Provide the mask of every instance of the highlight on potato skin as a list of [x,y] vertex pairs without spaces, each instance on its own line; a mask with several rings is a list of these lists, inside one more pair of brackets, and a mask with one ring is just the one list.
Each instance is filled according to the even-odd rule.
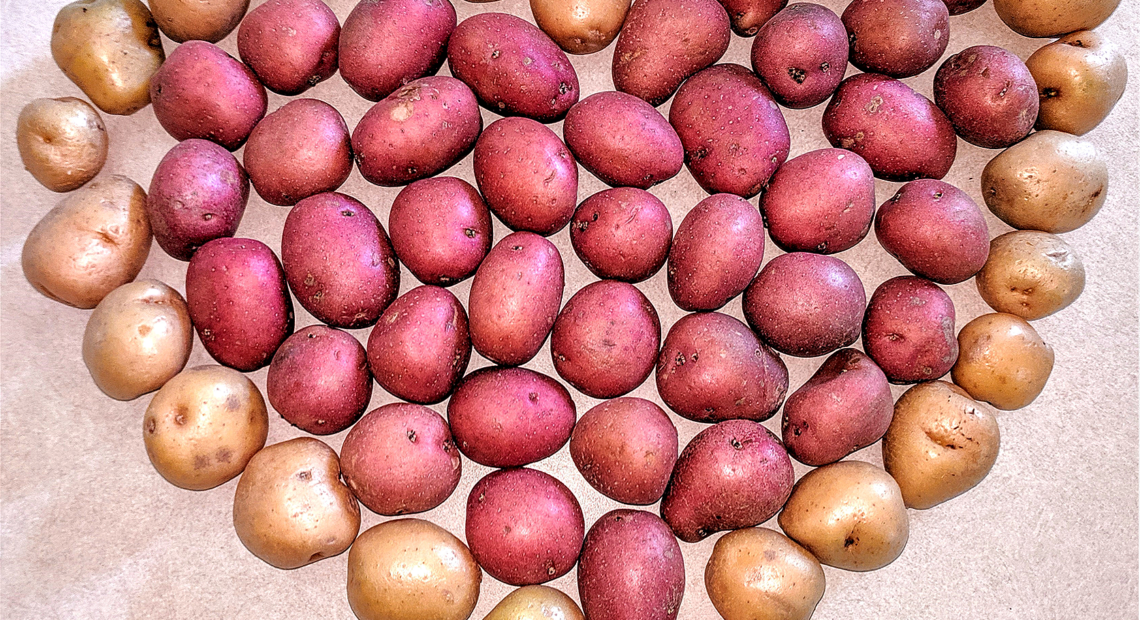
[[79,188],[95,177],[102,169],[107,157],[109,139],[104,122],[96,110],[81,99],[69,97],[54,99],[37,99],[30,102],[21,110],[17,123],[16,137],[18,149],[25,168],[41,185],[55,192],[68,192]]

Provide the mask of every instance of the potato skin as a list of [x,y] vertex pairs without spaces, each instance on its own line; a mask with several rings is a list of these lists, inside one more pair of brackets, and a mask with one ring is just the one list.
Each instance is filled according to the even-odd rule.
[[665,412],[651,401],[634,397],[623,397],[602,402],[585,413],[574,426],[570,439],[570,454],[576,467],[586,481],[597,491],[610,498],[623,503],[645,505],[654,503],[661,498],[667,485],[679,452],[677,430]]
[[994,0],[994,8],[999,18],[1014,31],[1026,37],[1052,37],[1094,28],[1104,22],[1112,14],[1119,4],[1118,0]]
[[673,225],[668,209],[660,200],[645,190],[634,188],[611,188],[590,196],[580,204],[574,214],[570,230],[571,243],[575,252],[589,270],[601,279],[613,279],[633,283],[643,281],[654,275],[665,263],[672,243]]
[[539,585],[523,586],[513,591],[501,600],[483,620],[585,620],[580,609],[573,599],[560,591],[550,587]]
[[136,277],[145,263],[150,249],[152,235],[145,208],[147,195],[136,183],[121,175],[106,175],[65,197],[33,227],[24,243],[21,256],[22,271],[29,284],[40,293],[53,300],[82,309],[94,308],[107,294]]
[[1103,121],[1123,95],[1127,82],[1127,65],[1117,46],[1094,31],[1081,31],[1071,33],[1037,50],[1026,61],[1027,69],[1040,96],[1040,112],[1036,119],[1036,128],[1057,130],[1076,135],[1084,135]]
[[1085,269],[1078,253],[1060,237],[1039,231],[1013,231],[992,239],[987,262],[974,278],[979,292],[989,306],[999,312],[1013,314],[1030,321],[1048,316],[1065,308],[1079,297],[1085,287]]
[[24,166],[35,179],[51,191],[68,192],[79,188],[97,175],[107,159],[108,139],[104,123],[97,111],[81,99],[64,97],[56,99],[35,99],[22,108],[17,123],[17,146]]
[[845,9],[841,18],[848,33],[850,48],[849,57],[851,64],[863,71],[898,78],[915,76],[933,66],[944,53],[948,45],[950,28],[948,6],[941,0],[853,0]]
[[268,203],[283,206],[291,206],[303,199],[316,194],[334,191],[342,185],[352,171],[353,159],[348,128],[339,112],[329,104],[313,99],[296,99],[263,118],[251,133],[243,153],[243,164],[256,191]]
[[632,95],[619,92],[601,92],[592,95],[574,105],[567,114],[563,129],[566,143],[580,163],[604,182],[615,187],[621,186],[647,189],[676,175],[682,168],[684,161],[684,149],[676,132],[661,113],[644,101]]
[[955,314],[953,302],[945,292],[935,284],[927,280],[911,276],[900,276],[886,281],[877,288],[868,304],[863,323],[863,347],[892,383],[901,384],[932,380],[943,376],[952,368],[959,355],[958,341],[954,338]]
[[731,26],[734,33],[742,37],[750,37],[756,35],[761,28],[775,15],[787,6],[787,0],[719,0],[726,10],[730,17]]
[[993,313],[980,316],[969,322],[958,334],[958,342],[961,352],[952,370],[953,381],[974,398],[989,403],[1000,410],[1013,410],[1022,408],[1032,403],[1045,387],[1054,365],[1054,352],[1029,323],[1017,316],[1003,313]]
[[974,10],[985,4],[986,0],[943,0],[947,6],[950,16],[960,15]]
[[390,208],[388,229],[393,249],[399,259],[418,280],[429,285],[450,286],[472,276],[492,246],[492,225],[490,211],[477,190],[464,180],[453,177],[437,177],[412,182],[399,193]]
[[[338,48],[341,26],[335,14],[322,0],[269,0],[252,10],[242,21],[238,29],[237,45],[240,58],[269,90],[284,95],[298,95],[335,74],[338,67]],[[279,32],[286,33],[286,37],[279,36]]]
[[289,423],[311,434],[326,435],[339,432],[351,426],[363,414],[369,403],[373,389],[371,376],[364,347],[351,334],[321,325],[311,325],[298,331],[285,340],[274,355],[266,377],[267,397],[271,405]]
[[667,279],[670,296],[679,308],[687,311],[716,310],[744,291],[757,272],[763,259],[764,245],[763,219],[755,208],[742,198],[729,194],[717,194],[703,200],[687,213],[676,231],[669,254],[667,266]]
[[555,43],[565,51],[574,54],[590,54],[601,50],[608,46],[618,34],[625,20],[631,0],[575,0],[571,1],[531,0],[530,6],[535,22]]
[[1005,148],[1023,139],[1033,128],[1034,122],[1038,117],[1039,104],[1034,77],[1018,56],[999,47],[981,45],[968,48],[950,57],[939,67],[934,80],[934,101],[950,120],[959,136],[972,144],[986,148]]
[[777,101],[786,107],[800,109],[812,107],[825,101],[836,89],[843,78],[849,51],[845,27],[837,15],[826,7],[809,3],[797,3],[782,10],[761,26],[752,45],[750,55],[752,67]]
[[818,560],[794,541],[771,529],[757,527],[738,530],[721,537],[715,545],[704,572],[705,588],[714,607],[725,620],[809,620],[825,591],[825,575]]
[[676,618],[685,592],[685,567],[680,547],[666,523],[654,514],[638,510],[619,509],[608,512],[595,522],[585,537],[577,573],[579,595],[587,619],[608,620],[672,620]]
[[224,38],[237,27],[245,15],[249,5],[250,0],[214,0],[203,2],[199,0],[147,0],[155,21],[162,32],[174,41],[180,43],[190,40],[201,40],[216,43]]

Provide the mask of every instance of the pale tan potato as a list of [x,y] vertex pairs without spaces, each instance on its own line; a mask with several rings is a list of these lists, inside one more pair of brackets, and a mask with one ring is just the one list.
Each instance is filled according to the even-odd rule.
[[148,0],[149,7],[158,26],[168,37],[179,43],[189,40],[203,40],[212,43],[218,42],[236,28],[245,15],[250,3],[250,0]]
[[574,54],[589,54],[605,48],[614,40],[621,28],[632,0],[529,0],[532,14],[538,26],[565,51]]
[[573,599],[556,589],[542,585],[530,585],[515,590],[502,599],[483,620],[584,620],[584,615]]
[[21,110],[17,124],[17,145],[24,167],[41,184],[54,192],[69,192],[84,185],[98,174],[107,160],[108,138],[104,123],[97,111],[81,99],[70,97],[53,99],[34,99]]
[[345,552],[356,538],[361,518],[357,500],[340,478],[340,465],[336,452],[322,441],[309,437],[300,437],[263,448],[250,459],[237,485],[233,509],[233,523],[239,539],[256,556],[275,567],[285,569],[296,568]]
[[104,298],[89,317],[84,335],[82,351],[83,359],[96,385],[107,395],[119,400],[131,400],[141,395],[158,389],[183,369],[191,353],[193,330],[186,302],[179,292],[158,280],[141,280],[118,287]]
[[165,59],[159,32],[149,10],[140,0],[78,0],[63,7],[57,15],[52,32],[51,49],[53,59],[68,78],[78,85],[99,109],[110,114],[129,115],[150,103],[150,79]]
[[931,381],[912,386],[895,404],[893,421],[883,439],[882,450],[884,468],[897,481],[907,508],[927,509],[960,495],[976,486],[988,475],[999,453],[1000,435],[995,412],[989,407],[976,401],[960,387],[941,381]]
[[117,175],[108,175],[100,178],[63,198],[30,232],[23,247],[21,261],[23,272],[29,283],[40,293],[56,301],[84,309],[94,308],[112,290],[134,279],[141,270],[149,254],[152,235],[146,211],[146,195],[142,188],[128,178]]
[[1034,133],[996,156],[986,165],[982,173],[982,195],[989,209],[998,217],[1014,228],[1059,233],[1071,231],[1090,221],[1105,203],[1109,183],[1107,164],[1091,141],[1058,131],[1044,130]]
[[155,394],[144,416],[143,433],[147,454],[155,468],[166,480],[179,487],[192,490],[206,490],[222,484],[240,474],[253,455],[264,446],[268,431],[268,417],[265,402],[259,390],[246,376],[235,370],[221,366],[209,365],[188,369],[171,379]]
[[705,570],[705,588],[716,610],[726,620],[809,620],[825,591],[825,576],[819,561],[803,547],[776,531],[758,527],[733,531],[719,539],[715,545]]
[[908,517],[899,486],[887,472],[876,466],[860,461],[841,461],[811,471],[802,477],[796,485],[778,520],[780,526],[788,536],[806,548],[823,564],[853,571],[867,571],[885,567],[900,556],[910,535]]
[[1051,315],[1067,307],[1079,297],[1085,287],[1085,269],[1077,252],[1058,236],[1040,231],[1013,231],[992,239],[987,262],[974,278],[982,299],[995,311],[1013,314],[1030,321]]
[[466,545],[446,530],[430,522],[418,519],[400,519],[385,522],[368,529],[353,544],[348,556],[348,601],[355,615],[361,620],[466,620],[474,609],[478,599],[482,573]]
[[994,8],[1001,20],[1018,34],[1029,37],[1051,37],[1093,28],[1104,22],[1115,10],[1121,0],[994,0]]
[[1094,31],[1085,30],[1069,34],[1039,49],[1028,58],[1026,65],[1036,82],[1040,99],[1040,107],[1036,125],[1037,129],[1051,129],[1082,136],[1105,119],[1123,95],[1127,81],[1127,65],[1117,46]]
[[984,401],[1003,411],[1019,409],[1031,404],[1045,387],[1054,364],[1054,352],[1029,323],[1014,314],[992,313],[977,317],[962,328],[958,335],[960,354],[951,372],[954,382],[977,400]]

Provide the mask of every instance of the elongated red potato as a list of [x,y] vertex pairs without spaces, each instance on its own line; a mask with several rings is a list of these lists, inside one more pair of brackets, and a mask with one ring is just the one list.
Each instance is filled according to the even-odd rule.
[[618,509],[605,514],[596,521],[585,537],[577,573],[578,589],[586,619],[639,620],[672,620],[677,617],[685,591],[685,569],[681,550],[668,525],[654,514],[638,510]]
[[636,187],[644,190],[674,176],[683,168],[684,152],[680,139],[661,113],[644,101],[634,96],[619,92],[602,92],[589,96],[571,108],[564,122],[564,134],[567,144],[579,162],[604,182],[612,186]]
[[345,20],[339,36],[338,62],[342,77],[361,96],[374,102],[383,99],[408,82],[436,73],[445,59],[448,40],[456,27],[457,19],[455,9],[449,0],[360,0]]
[[754,207],[742,198],[728,194],[718,194],[701,201],[685,216],[674,237],[667,264],[668,286],[670,296],[679,307],[688,311],[719,309],[746,289],[760,267],[764,252],[764,226],[762,217]]

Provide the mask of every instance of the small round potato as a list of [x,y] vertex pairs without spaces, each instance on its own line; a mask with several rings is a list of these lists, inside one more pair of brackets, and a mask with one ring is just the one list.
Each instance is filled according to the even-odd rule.
[[537,25],[565,51],[574,54],[591,54],[607,47],[617,35],[623,24],[632,0],[530,0],[531,11]]
[[118,400],[130,400],[159,388],[183,369],[191,352],[193,331],[187,305],[183,297],[176,290],[157,280],[143,280],[123,285],[110,293],[98,304],[88,321],[83,341],[83,359],[95,383],[104,393]]
[[1124,57],[1113,43],[1095,31],[1082,31],[1071,33],[1033,53],[1025,63],[1036,85],[1040,99],[1040,111],[1036,121],[1036,128],[1058,130],[1077,135],[1084,135],[1103,121],[1123,95],[1127,81],[1127,67]]
[[800,545],[771,529],[757,527],[734,531],[719,539],[714,547],[704,573],[705,587],[716,610],[726,620],[809,620],[825,591],[825,575],[819,561]]
[[500,601],[483,620],[585,620],[582,612],[574,600],[560,591],[550,587],[541,585],[530,585],[515,590]]
[[958,360],[952,369],[952,376],[955,383],[964,389],[975,399],[987,402],[999,409],[1006,410],[1020,409],[1030,404],[1044,388],[1054,364],[1054,352],[1030,324],[1020,317],[1011,314],[993,313],[978,317],[962,328],[958,335],[960,352]]
[[264,399],[255,384],[238,371],[221,366],[209,365],[188,369],[168,381],[153,398],[144,416],[143,433],[147,454],[157,471],[172,484],[189,490],[204,490],[216,487],[239,475],[253,455],[265,445],[268,432],[268,416]]
[[218,42],[236,28],[246,13],[251,0],[147,0],[159,28],[171,39],[179,43],[189,40],[203,40],[213,43]]
[[36,180],[54,192],[67,192],[79,188],[97,175],[107,159],[108,139],[104,123],[96,110],[79,98],[65,97],[56,99],[36,99],[27,104],[20,112],[17,127],[17,144],[23,164]]
[[987,262],[974,278],[981,296],[995,311],[1013,314],[1030,321],[1051,315],[1070,305],[1081,295],[1085,284],[1085,272],[1083,263],[1074,249],[1058,236],[1040,231],[1013,231],[992,239]]

